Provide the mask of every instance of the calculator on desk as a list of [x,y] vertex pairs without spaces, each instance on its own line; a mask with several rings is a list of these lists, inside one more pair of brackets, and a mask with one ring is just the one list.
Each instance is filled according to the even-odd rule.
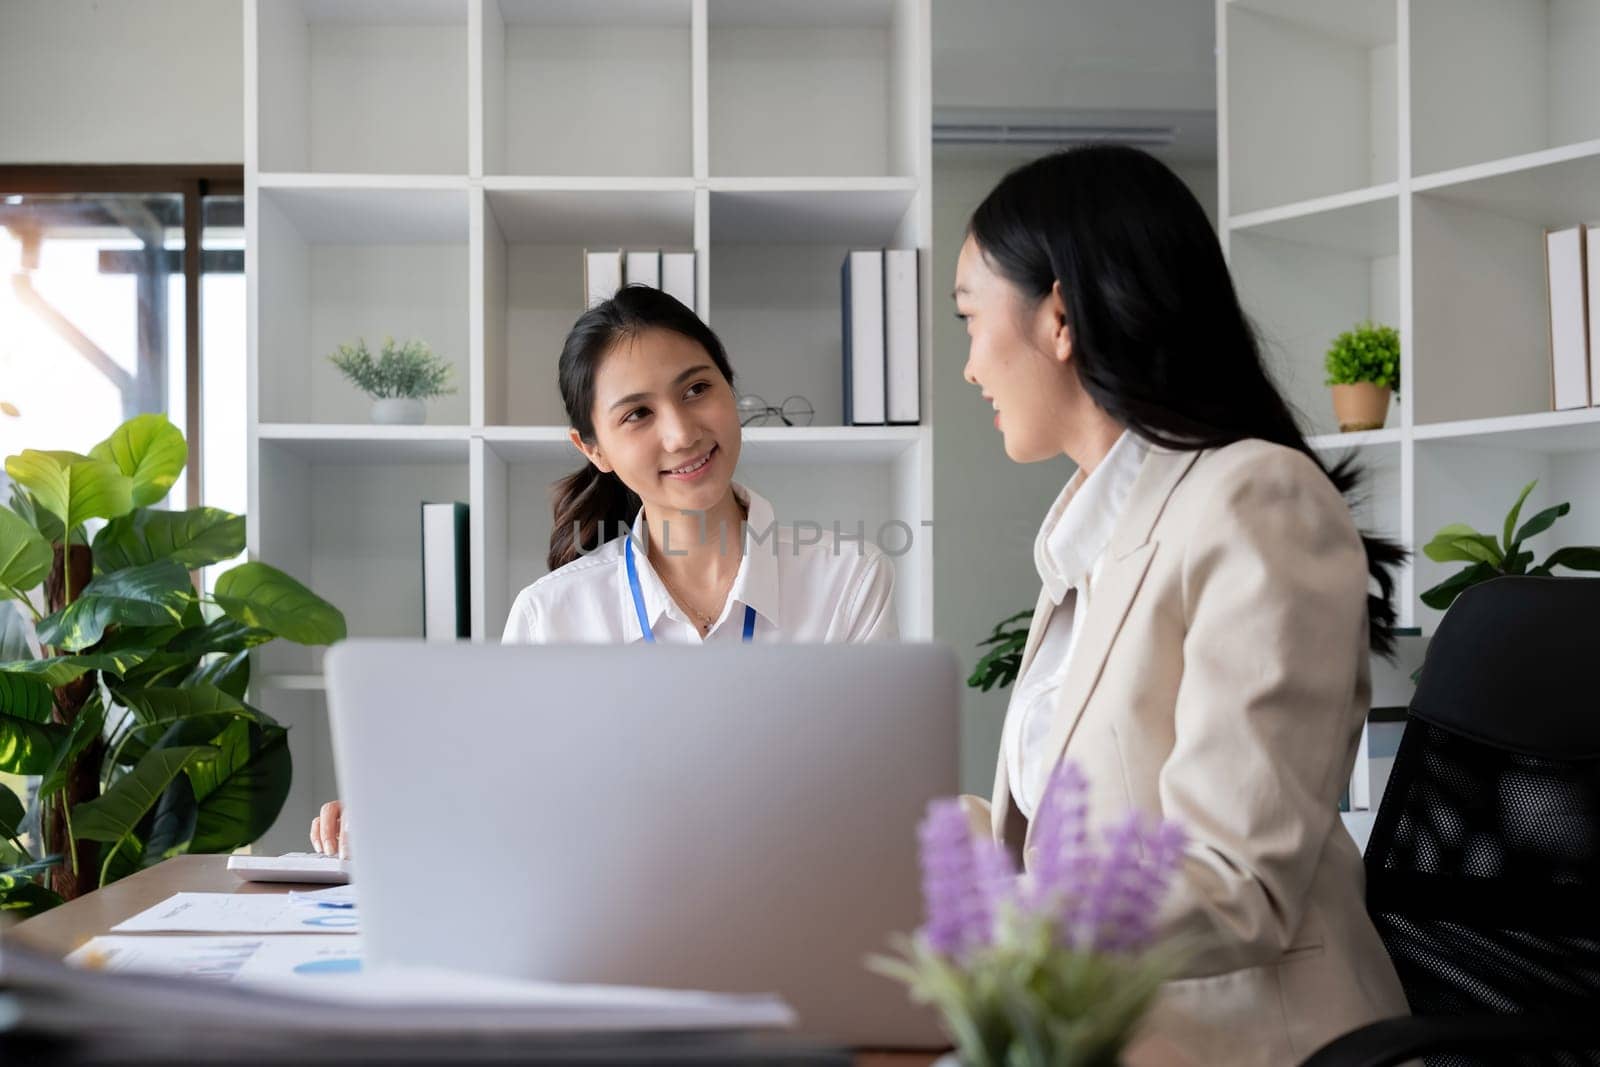
[[348,859],[308,852],[299,852],[273,856],[230,855],[226,867],[241,879],[246,881],[333,884],[343,884],[349,881]]

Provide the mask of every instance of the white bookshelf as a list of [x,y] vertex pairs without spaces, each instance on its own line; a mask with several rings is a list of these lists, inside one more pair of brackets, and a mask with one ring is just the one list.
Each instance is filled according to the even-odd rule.
[[[550,484],[582,463],[570,445],[554,374],[561,341],[581,309],[582,248],[633,247],[697,252],[697,308],[727,344],[740,388],[777,403],[798,392],[817,409],[811,427],[746,429],[740,477],[772,500],[781,519],[876,533],[902,523],[917,534],[910,550],[895,557],[900,630],[911,638],[932,637],[930,354],[930,0],[245,0],[245,61],[250,484],[249,552],[292,573],[341,607],[355,636],[419,636],[421,628],[419,504],[428,499],[471,503],[473,639],[497,641],[513,594],[545,572]],[[921,248],[923,426],[841,427],[839,266],[849,247]],[[298,848],[317,802],[335,795],[317,650],[270,646],[256,660],[255,700],[292,727],[295,789],[263,848]],[[424,427],[371,426],[364,399],[325,359],[341,340],[419,336],[453,361],[458,394],[431,403]]]
[[[1580,0],[1368,0],[1340,6],[1305,0],[1217,0],[1220,229],[1243,301],[1263,333],[1274,372],[1311,426],[1314,446],[1331,456],[1353,448],[1373,472],[1361,518],[1419,554],[1401,580],[1401,622],[1431,632],[1439,616],[1416,597],[1458,568],[1420,558],[1420,548],[1438,527],[1460,520],[1496,532],[1522,484],[1540,479],[1531,508],[1570,500],[1575,509],[1533,547],[1600,541],[1600,408],[1552,412],[1543,229],[1600,220],[1600,72],[1589,59],[1600,46],[1600,6]],[[1332,336],[1366,317],[1401,329],[1403,387],[1385,430],[1337,434],[1321,365]]]

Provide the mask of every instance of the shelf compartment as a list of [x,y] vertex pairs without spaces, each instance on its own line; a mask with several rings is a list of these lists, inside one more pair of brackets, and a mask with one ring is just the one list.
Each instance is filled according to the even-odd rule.
[[708,0],[708,149],[711,176],[786,175],[909,175],[915,173],[927,125],[908,119],[927,93],[925,58],[919,53],[926,30],[917,0]]
[[[1499,538],[1508,511],[1527,482],[1539,480],[1522,511],[1522,521],[1559,502],[1571,502],[1572,511],[1526,545],[1539,564],[1559,546],[1600,544],[1600,506],[1593,488],[1600,483],[1600,432],[1591,432],[1585,449],[1550,449],[1553,439],[1528,432],[1504,431],[1499,433],[1418,440],[1416,447],[1417,522],[1416,589],[1418,595],[1462,569],[1465,564],[1432,562],[1420,550],[1443,525],[1461,522]],[[1435,631],[1442,614],[1419,603],[1417,620],[1427,633]],[[1600,431],[1600,423],[1590,423],[1589,430]],[[1557,571],[1568,576],[1578,572]]]
[[483,81],[484,148],[483,171],[486,175],[693,175],[691,0],[484,0]]
[[1434,185],[1413,197],[1414,315],[1415,421],[1421,424],[1549,412],[1551,405],[1551,364],[1544,231],[1600,218],[1600,195],[1590,185],[1600,179],[1600,155],[1562,153],[1562,158],[1539,165]]
[[[277,440],[262,438],[259,443],[258,499],[253,517],[258,524],[257,557],[289,573],[344,612],[351,637],[420,637],[422,632],[420,505],[424,502],[470,501],[469,441],[451,441],[448,455],[415,451],[415,445],[391,444],[387,454],[374,442]],[[262,649],[256,668],[263,675],[320,675],[322,650],[276,641]]]
[[253,6],[256,15],[258,139],[259,166],[262,171],[467,174],[468,75],[467,0],[406,0],[402,4],[369,0],[259,0]]
[[916,247],[914,194],[896,186],[863,193],[840,188],[721,190],[709,194],[709,321],[727,347],[741,393],[755,393],[775,405],[792,395],[804,396],[813,405],[815,427],[838,427],[842,420],[842,308],[839,269],[851,248]]
[[257,227],[258,397],[260,421],[329,424],[366,422],[371,402],[327,360],[338,344],[364,338],[375,355],[385,337],[423,339],[452,364],[456,393],[428,402],[428,420],[443,424],[467,424],[470,377],[468,314],[468,191],[462,187],[433,189],[264,187],[259,190]]
[[665,186],[585,189],[497,187],[487,189],[483,246],[485,387],[485,425],[566,425],[567,418],[557,386],[557,367],[564,340],[584,308],[583,251],[625,248],[685,251],[693,248],[695,191],[688,182]]
[[1411,0],[1412,172],[1426,174],[1600,138],[1600,69],[1592,60],[1600,44],[1600,9],[1585,0],[1483,0],[1465,5],[1457,0]]
[[[1312,214],[1265,220],[1229,233],[1231,268],[1242,302],[1261,334],[1264,360],[1313,435],[1337,433],[1324,366],[1325,353],[1336,336],[1365,320],[1400,326],[1399,229],[1398,200],[1390,195]],[[1398,404],[1390,412],[1390,421],[1399,422]]]
[[[1352,5],[1327,5],[1298,0],[1234,0],[1226,5],[1227,64],[1226,95],[1231,213],[1236,215],[1397,181],[1398,174],[1398,82],[1397,15],[1394,0],[1374,0]],[[1321,115],[1322,121],[1306,123],[1307,114]]]

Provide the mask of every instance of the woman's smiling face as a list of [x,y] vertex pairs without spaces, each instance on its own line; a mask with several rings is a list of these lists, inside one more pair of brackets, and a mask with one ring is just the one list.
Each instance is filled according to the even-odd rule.
[[605,354],[595,374],[592,413],[595,440],[591,446],[572,435],[576,443],[599,469],[613,473],[648,505],[661,509],[709,511],[728,494],[740,452],[741,436],[736,400],[731,386],[699,343],[672,330],[655,328],[626,337]]
[[972,237],[966,238],[958,259],[954,295],[957,316],[964,322],[970,341],[963,377],[978,388],[995,410],[995,426],[1002,432],[1006,454],[1015,462],[1030,463],[1054,458],[1062,453],[1062,415],[1067,397],[1077,383],[1068,362],[1072,351],[1057,291],[1037,301],[1029,299],[1016,285],[996,272]]

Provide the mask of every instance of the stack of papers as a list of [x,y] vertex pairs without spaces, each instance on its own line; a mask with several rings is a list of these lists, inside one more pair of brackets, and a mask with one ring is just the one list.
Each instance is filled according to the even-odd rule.
[[[130,1019],[150,1010],[175,1024],[287,1026],[329,1034],[432,1034],[471,1031],[505,1034],[754,1030],[793,1027],[794,1012],[777,996],[535,982],[427,968],[362,968],[358,911],[346,886],[333,889],[295,895],[180,893],[114,927],[112,934],[91,939],[53,970],[26,954],[0,953],[0,984],[19,977],[54,985],[80,999],[89,993],[121,999]],[[158,976],[158,985],[115,981],[133,976]],[[161,1005],[145,1005],[144,990]]]

